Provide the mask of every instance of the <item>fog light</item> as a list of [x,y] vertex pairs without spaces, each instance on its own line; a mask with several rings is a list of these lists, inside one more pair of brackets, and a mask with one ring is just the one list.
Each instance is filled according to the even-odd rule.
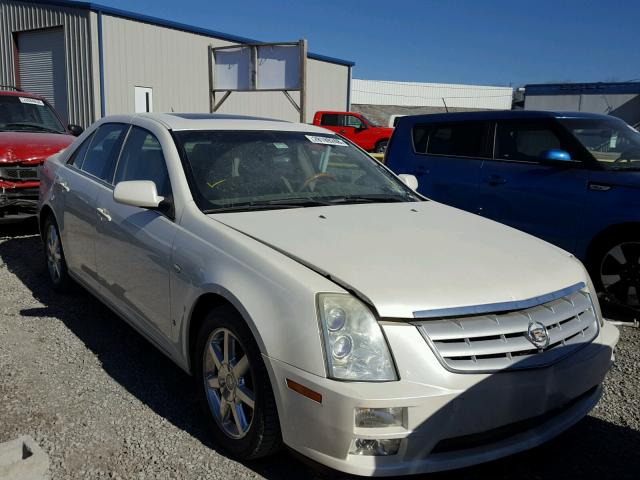
[[394,426],[403,426],[403,414],[404,408],[400,407],[392,407],[390,408],[356,408],[355,413],[355,426],[363,428],[372,428]]
[[400,446],[401,439],[369,439],[355,438],[352,443],[349,453],[354,455],[375,456],[388,456],[397,454]]

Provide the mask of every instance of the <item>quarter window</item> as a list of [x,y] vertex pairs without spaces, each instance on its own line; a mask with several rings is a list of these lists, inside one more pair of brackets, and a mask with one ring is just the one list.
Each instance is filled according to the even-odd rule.
[[569,147],[559,137],[554,131],[551,126],[543,123],[522,122],[505,122],[497,124],[496,137],[496,150],[495,155],[497,159],[528,161],[536,161],[540,159],[543,152],[552,149],[561,149],[569,152]]
[[115,184],[121,181],[144,180],[154,181],[159,195],[167,197],[171,195],[170,183],[167,168],[160,143],[154,135],[140,127],[132,127],[122,151],[115,176]]
[[86,153],[84,161],[81,167],[82,170],[108,183],[112,182],[115,166],[127,129],[127,125],[114,123],[112,124],[104,124],[94,133],[91,145]]
[[81,168],[87,151],[93,137],[92,133],[88,138],[86,138],[78,148],[73,152],[71,156],[67,162],[69,165],[73,165],[77,167],[77,168]]

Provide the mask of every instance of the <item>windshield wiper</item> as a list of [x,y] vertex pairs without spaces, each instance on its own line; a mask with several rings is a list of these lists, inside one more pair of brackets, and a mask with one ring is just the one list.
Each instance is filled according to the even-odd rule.
[[2,130],[11,130],[12,128],[21,127],[31,128],[40,130],[52,133],[62,133],[62,132],[54,129],[37,124],[31,123],[19,123],[8,123],[3,125]]
[[207,214],[233,212],[244,211],[264,210],[300,208],[331,205],[330,203],[323,201],[304,197],[306,198],[293,198],[267,201],[256,203],[252,202],[226,206],[210,209],[203,210],[203,213]]
[[408,198],[400,196],[386,195],[346,195],[344,196],[332,198],[328,200],[331,204],[367,203],[395,203],[415,201],[415,199]]

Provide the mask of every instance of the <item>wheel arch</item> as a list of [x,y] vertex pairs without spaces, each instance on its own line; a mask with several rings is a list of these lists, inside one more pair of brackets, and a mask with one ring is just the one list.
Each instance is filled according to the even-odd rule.
[[606,241],[611,238],[621,237],[627,235],[631,236],[636,232],[640,232],[640,222],[626,222],[622,223],[610,225],[599,232],[592,238],[588,245],[585,256],[587,267],[591,267],[600,247],[605,244]]
[[38,225],[41,238],[43,238],[44,232],[44,224],[47,218],[51,216],[56,224],[58,224],[53,210],[48,204],[44,204],[40,210],[38,216]]

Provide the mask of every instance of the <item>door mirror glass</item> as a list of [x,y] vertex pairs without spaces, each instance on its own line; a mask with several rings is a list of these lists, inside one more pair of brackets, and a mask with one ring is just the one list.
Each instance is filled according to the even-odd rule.
[[136,207],[147,208],[158,208],[164,197],[158,195],[155,182],[147,180],[135,180],[131,181],[123,181],[118,183],[115,187],[113,194],[114,201],[123,204]]
[[418,182],[417,178],[413,175],[409,174],[401,174],[397,176],[407,185],[407,186],[413,190],[417,190],[418,186]]
[[67,128],[70,133],[74,136],[78,136],[82,134],[84,130],[81,126],[73,124],[69,124]]
[[549,149],[542,152],[540,158],[540,160],[553,162],[572,161],[570,154],[566,151],[561,149]]

